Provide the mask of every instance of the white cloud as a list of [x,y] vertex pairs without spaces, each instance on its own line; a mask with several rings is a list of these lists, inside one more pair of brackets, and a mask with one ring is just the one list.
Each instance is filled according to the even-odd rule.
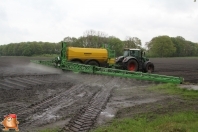
[[172,37],[178,36],[182,36],[186,39],[194,42],[198,42],[198,37],[196,33],[198,30],[198,4],[192,0],[126,0],[52,0],[6,0],[0,0],[0,44],[7,44],[13,42],[36,41],[59,42],[66,36],[75,37],[81,37],[85,31],[91,29],[104,32],[111,36],[115,36],[123,40],[128,36],[137,37],[142,40],[143,44],[151,40],[153,37],[161,35],[168,35]]

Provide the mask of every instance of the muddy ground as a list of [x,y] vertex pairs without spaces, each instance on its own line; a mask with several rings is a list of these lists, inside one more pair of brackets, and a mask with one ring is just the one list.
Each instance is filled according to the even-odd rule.
[[[114,118],[133,117],[139,114],[153,112],[159,114],[169,113],[177,111],[190,110],[198,111],[198,101],[190,101],[184,100],[178,96],[173,96],[150,91],[147,88],[157,83],[147,81],[143,81],[98,75],[83,74],[68,72],[63,72],[62,70],[39,65],[37,64],[30,63],[30,59],[50,59],[48,58],[11,57],[0,57],[0,121],[3,121],[3,116],[12,113],[17,114],[20,123],[19,126],[20,131],[31,132],[47,128],[53,128],[58,127],[62,131],[87,131],[105,123]],[[155,58],[151,59],[155,66],[155,73],[158,74],[178,76],[185,78],[185,84],[191,85],[191,87],[198,83],[198,58],[185,58],[187,59],[179,58]],[[1,124],[1,129],[4,127]]]

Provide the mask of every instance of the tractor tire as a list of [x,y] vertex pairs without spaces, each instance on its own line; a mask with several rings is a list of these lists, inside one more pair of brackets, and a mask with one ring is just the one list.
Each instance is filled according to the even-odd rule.
[[153,73],[154,71],[154,64],[150,62],[148,62],[145,67],[145,70],[144,71],[149,73]]
[[138,62],[136,60],[132,59],[128,61],[127,64],[127,70],[130,71],[137,71],[139,66],[138,67]]
[[92,61],[87,62],[88,65],[99,66],[98,62],[92,60]]

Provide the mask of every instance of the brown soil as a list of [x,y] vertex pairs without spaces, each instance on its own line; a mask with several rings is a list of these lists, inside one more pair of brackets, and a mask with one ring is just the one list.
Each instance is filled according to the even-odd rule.
[[[152,112],[160,114],[168,113],[185,110],[193,110],[197,111],[198,101],[187,101],[180,98],[180,97],[157,93],[146,89],[150,86],[155,85],[155,83],[147,81],[143,81],[98,75],[84,74],[68,72],[62,72],[62,70],[30,63],[30,59],[50,59],[48,58],[11,57],[0,57],[0,121],[2,121],[4,115],[11,113],[17,114],[20,123],[19,127],[20,131],[34,131],[50,127],[55,128],[53,127],[65,128],[61,131],[69,131],[89,130],[92,128],[102,124],[114,118],[133,117],[143,113],[152,113]],[[184,77],[187,83],[198,83],[198,59],[163,58],[163,59],[156,58],[151,60],[155,65],[155,72],[158,74],[171,75]]]
[[155,65],[155,73],[157,74],[168,75],[182,77],[184,78],[186,83],[188,82],[193,83],[198,83],[198,57],[196,58],[152,58],[151,60]]

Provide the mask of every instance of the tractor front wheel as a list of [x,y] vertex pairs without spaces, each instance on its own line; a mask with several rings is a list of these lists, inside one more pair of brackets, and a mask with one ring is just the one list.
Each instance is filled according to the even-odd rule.
[[148,62],[145,67],[145,72],[149,72],[150,73],[154,72],[154,64],[150,62]]
[[137,71],[138,69],[138,64],[136,60],[132,59],[133,60],[129,60],[127,63],[127,70],[132,71]]

